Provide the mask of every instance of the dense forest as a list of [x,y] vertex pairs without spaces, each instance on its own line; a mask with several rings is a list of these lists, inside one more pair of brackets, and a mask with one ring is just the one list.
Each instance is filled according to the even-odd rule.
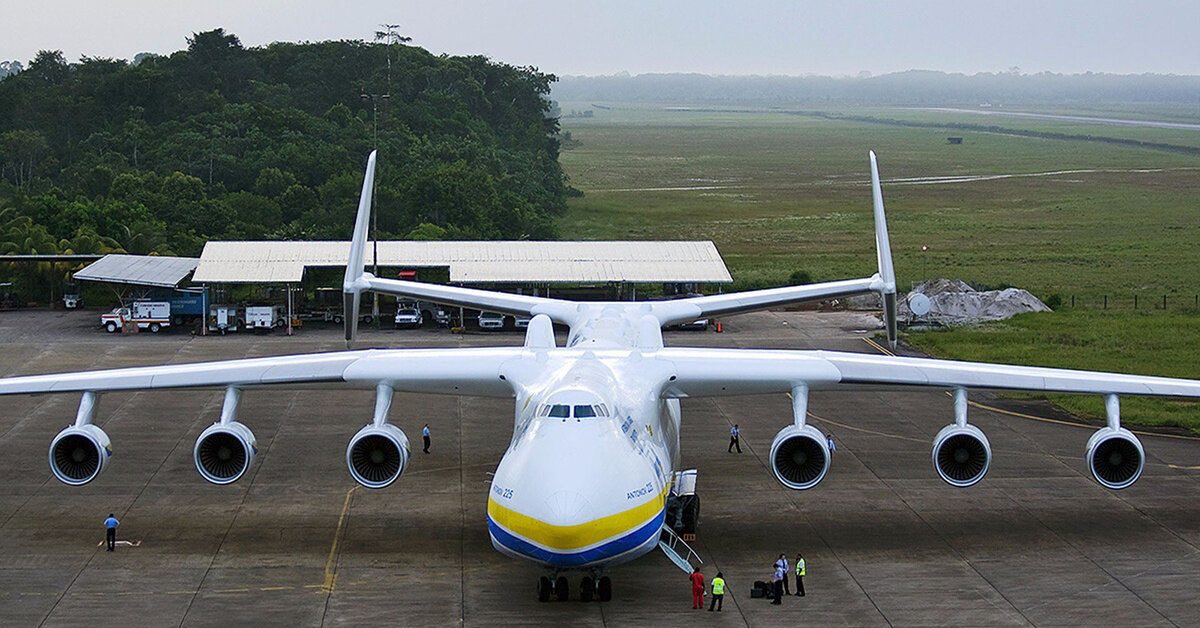
[[[0,80],[0,254],[123,252],[197,256],[207,239],[348,239],[368,152],[378,145],[377,203],[380,238],[537,239],[554,238],[554,220],[564,212],[568,187],[558,162],[558,124],[548,97],[554,76],[477,57],[436,56],[392,38],[390,43],[344,41],[243,47],[237,37],[220,29],[193,35],[185,49],[166,56],[143,54],[131,61],[87,57],[69,64],[58,51],[42,51],[26,66]],[[24,274],[52,272],[14,266],[6,271],[22,287]]]
[[1152,103],[1173,104],[1194,110],[1200,103],[1200,77],[1152,74],[1126,75],[1091,73],[1068,75],[1045,72],[1027,75],[1014,68],[1010,72],[967,74],[915,70],[874,76],[840,77],[818,76],[713,76],[694,74],[659,74],[563,77],[554,88],[554,99],[566,102],[634,102],[770,106],[803,104],[825,105],[976,106],[984,102],[998,105],[1081,106]]

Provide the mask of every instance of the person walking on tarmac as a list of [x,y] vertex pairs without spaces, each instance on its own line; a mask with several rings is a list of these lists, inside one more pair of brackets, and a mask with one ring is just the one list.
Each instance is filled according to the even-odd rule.
[[716,605],[716,612],[721,612],[723,604],[723,596],[725,585],[722,572],[718,572],[711,582],[712,599],[708,611],[711,613]]
[[110,513],[108,517],[104,522],[106,529],[106,535],[107,551],[115,551],[116,530],[120,522],[115,517],[113,513]]
[[689,577],[692,584],[693,609],[703,609],[703,598],[705,590],[704,578],[699,568],[695,568],[693,572]]
[[430,432],[429,425],[430,424],[426,423],[423,428],[422,432],[423,438],[423,453],[428,454],[431,442],[430,439]]
[[736,446],[738,454],[742,453],[740,448],[739,435],[740,434],[738,424],[734,424],[730,431],[730,443],[727,450],[730,454]]
[[803,578],[806,574],[805,561],[801,553],[798,552],[796,559],[796,574],[797,596],[805,596],[805,591],[803,583]]
[[782,585],[783,591],[785,595],[791,595],[788,579],[789,565],[787,560],[784,554],[781,554],[778,561],[776,563],[776,568],[781,568],[783,572]]

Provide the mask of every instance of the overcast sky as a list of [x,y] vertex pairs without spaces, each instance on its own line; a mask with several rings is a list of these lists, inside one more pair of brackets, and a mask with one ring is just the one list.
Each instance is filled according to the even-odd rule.
[[480,54],[515,65],[531,65],[561,75],[666,72],[692,72],[712,74],[850,74],[925,69],[970,73],[1004,71],[1017,66],[1022,71],[1200,74],[1200,0],[992,0],[877,1],[873,0],[587,0],[442,0],[356,0],[336,2],[309,0],[43,0],[9,4],[0,18],[0,60],[28,61],[41,49],[61,50],[73,62],[82,55],[130,59],[139,52],[169,53],[186,47],[186,38],[193,33],[220,27],[238,36],[246,47],[278,41],[312,41],[332,39],[370,39],[381,23],[400,24],[399,32],[433,53]]

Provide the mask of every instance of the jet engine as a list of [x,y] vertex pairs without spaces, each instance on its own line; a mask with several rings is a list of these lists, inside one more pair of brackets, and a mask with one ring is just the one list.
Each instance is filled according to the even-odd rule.
[[987,438],[979,428],[969,424],[950,424],[943,428],[935,437],[932,452],[933,465],[942,479],[955,487],[968,487],[980,481],[989,469],[991,460],[991,450]]
[[105,468],[112,452],[110,439],[102,429],[90,424],[69,426],[61,431],[53,440],[49,449],[49,462],[54,475],[65,484],[79,486],[90,482]]
[[194,448],[194,462],[199,473],[209,482],[220,485],[229,484],[241,478],[253,462],[257,451],[257,443],[252,431],[242,423],[235,421],[215,423],[203,431],[197,439]]
[[1086,456],[1089,468],[1093,476],[1101,485],[1114,490],[1123,489],[1133,484],[1140,476],[1144,467],[1144,450],[1138,438],[1126,429],[1118,427],[1106,427],[1099,430],[1089,439],[1086,449]]
[[799,426],[794,424],[786,427],[777,434],[773,441],[770,452],[770,458],[774,475],[786,487],[797,490],[804,490],[814,487],[825,477],[830,465],[830,454],[825,436],[815,426],[807,425]]
[[409,460],[409,442],[402,430],[388,423],[370,424],[361,429],[350,441],[347,448],[346,459],[350,474],[359,484],[372,489],[384,488],[396,480],[404,472]]

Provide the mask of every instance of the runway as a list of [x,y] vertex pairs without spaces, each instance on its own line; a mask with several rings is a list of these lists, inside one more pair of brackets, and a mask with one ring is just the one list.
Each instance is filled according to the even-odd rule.
[[[260,452],[246,478],[225,488],[203,482],[191,462],[194,439],[220,413],[221,390],[107,394],[96,419],[113,440],[114,458],[99,479],[79,489],[61,485],[47,467],[47,448],[54,435],[75,418],[78,395],[0,397],[0,624],[9,625],[430,625],[774,625],[805,622],[812,625],[1200,625],[1200,600],[1193,591],[1200,564],[1200,439],[1142,435],[1149,461],[1141,481],[1123,492],[1107,491],[1088,477],[1082,451],[1091,432],[1042,402],[1001,400],[976,392],[970,399],[1007,412],[971,408],[970,420],[986,433],[994,450],[992,469],[979,486],[957,490],[939,480],[929,458],[933,436],[954,417],[950,398],[942,392],[877,391],[813,393],[810,420],[835,438],[838,448],[827,480],[809,492],[791,492],[774,481],[766,456],[775,433],[791,421],[790,401],[784,395],[683,401],[684,466],[698,468],[702,505],[698,549],[707,580],[721,570],[728,584],[722,614],[692,611],[688,578],[658,552],[614,570],[612,602],[577,602],[578,575],[572,577],[573,602],[536,602],[537,568],[498,555],[488,541],[485,513],[488,479],[511,437],[513,408],[506,400],[397,394],[392,419],[415,441],[424,422],[432,426],[432,453],[415,457],[400,481],[383,491],[356,488],[345,467],[345,443],[372,416],[373,393],[347,390],[247,390],[239,416],[256,434]],[[297,336],[192,337],[182,334],[114,336],[93,328],[96,312],[0,312],[0,376],[341,349],[340,328],[302,328]],[[873,352],[867,322],[848,314],[769,312],[726,318],[723,332],[671,332],[666,344],[833,349]],[[520,345],[520,333],[452,335],[443,330],[365,330],[357,347]],[[791,597],[778,607],[748,595],[753,580],[767,580],[778,553],[807,557],[806,598]],[[111,511],[122,521],[117,538],[141,544],[103,552],[103,520]],[[726,453],[729,426],[741,424],[743,455]],[[1012,413],[1059,419],[1048,423]]]

